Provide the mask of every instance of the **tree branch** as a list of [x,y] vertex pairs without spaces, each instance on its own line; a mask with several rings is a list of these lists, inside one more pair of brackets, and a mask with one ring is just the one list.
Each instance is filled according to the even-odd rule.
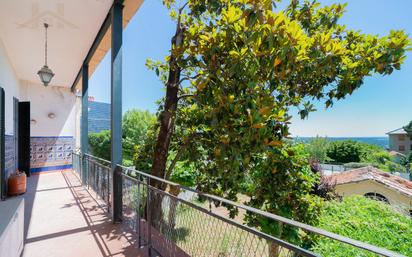
[[176,33],[177,35],[178,30],[182,29],[181,28],[181,15],[184,9],[188,4],[188,2],[186,2],[183,6],[179,8],[178,17],[177,29]]
[[174,168],[179,160],[182,154],[183,154],[183,150],[185,150],[188,146],[191,140],[200,134],[196,133],[193,133],[195,134],[191,134],[188,138],[187,137],[184,143],[177,153],[175,157],[172,161],[168,168],[166,173],[165,174],[165,179],[168,180],[169,180]]
[[200,74],[198,74],[194,76],[186,76],[179,81],[178,84],[178,85],[182,85],[180,84],[184,82],[184,81],[196,79],[196,78],[200,77]]
[[194,97],[196,95],[192,94],[182,94],[184,95],[180,95],[178,98],[178,100],[180,100],[184,98],[190,97]]

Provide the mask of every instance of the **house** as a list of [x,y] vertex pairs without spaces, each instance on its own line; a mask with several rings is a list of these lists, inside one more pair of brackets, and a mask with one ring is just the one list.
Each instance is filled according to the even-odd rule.
[[379,200],[394,206],[403,212],[408,214],[412,214],[412,182],[402,178],[380,170],[371,166],[364,167],[330,175],[328,177],[332,183],[336,184],[335,190],[337,194],[343,197],[353,195],[362,195],[374,199]]
[[389,139],[389,150],[398,152],[402,154],[407,155],[411,152],[412,148],[412,134],[408,131],[410,130],[409,128],[411,124],[408,125],[386,133],[388,135]]

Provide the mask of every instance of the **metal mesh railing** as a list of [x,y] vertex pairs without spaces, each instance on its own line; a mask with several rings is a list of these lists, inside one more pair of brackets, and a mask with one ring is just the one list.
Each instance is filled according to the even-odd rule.
[[[391,251],[377,247],[279,216],[256,209],[215,196],[203,193],[145,173],[117,165],[122,181],[122,191],[123,215],[122,220],[137,234],[139,247],[148,247],[150,256],[154,255],[175,257],[186,256],[234,257],[265,256],[269,257],[328,256],[336,256],[318,250],[315,245],[287,241],[260,231],[258,227],[247,226],[246,217],[252,215],[256,218],[273,222],[285,229],[293,228],[298,233],[317,242],[321,242],[336,245],[346,253],[351,253],[351,256],[402,256]],[[110,163],[101,159],[86,155],[90,187],[101,197],[105,200],[106,192],[110,197],[110,191],[104,191],[105,186],[110,190],[112,176],[104,176],[110,173]],[[227,210],[228,206],[238,210],[238,214],[234,218],[230,216]]]
[[197,202],[195,195],[180,196],[180,189],[172,186],[167,192],[159,189],[151,185],[151,178],[144,175],[125,168],[122,175],[123,179],[123,219],[139,236],[140,246],[146,245],[162,256],[219,256],[230,257],[268,256],[272,252],[272,256],[318,256],[306,250],[260,232],[244,225],[212,210],[210,201],[209,204]]
[[[123,220],[139,235],[139,246],[147,246],[161,256],[202,256],[233,257],[266,256],[270,257],[307,256],[337,256],[332,253],[328,255],[324,251],[320,253],[314,245],[304,243],[296,244],[278,238],[262,232],[255,228],[245,225],[245,215],[251,215],[274,222],[285,229],[293,228],[300,234],[312,240],[337,245],[339,249],[343,249],[352,256],[403,256],[390,251],[348,238],[298,222],[262,211],[215,196],[202,193],[192,189],[122,166],[123,196]],[[231,218],[226,208],[221,205],[231,206],[239,211],[235,218]]]
[[111,168],[111,162],[86,154],[84,157],[85,164],[87,168],[87,184],[88,188],[92,190],[98,200],[102,200],[106,207],[108,212],[110,212],[111,200],[111,186],[112,181]]
[[72,155],[72,164],[73,170],[77,172],[77,174],[79,177],[80,178],[82,177],[81,160],[81,154],[77,152],[73,152]]
[[226,215],[210,208],[206,208],[199,203],[187,201],[166,192],[153,187],[149,186],[150,195],[149,200],[154,206],[153,211],[159,210],[156,205],[161,206],[160,211],[151,217],[152,230],[156,231],[152,235],[151,246],[158,251],[164,256],[180,256],[179,251],[180,249],[190,256],[238,257],[259,256],[317,256],[317,255],[297,246],[288,243],[260,232],[244,225],[239,221],[231,219]]

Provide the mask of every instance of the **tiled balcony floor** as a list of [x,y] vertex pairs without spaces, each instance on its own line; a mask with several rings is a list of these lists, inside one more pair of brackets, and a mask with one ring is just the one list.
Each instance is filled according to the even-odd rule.
[[71,171],[58,171],[60,172],[45,173],[38,175],[33,175],[28,179],[27,192],[25,196],[25,238],[24,257],[88,257],[101,256],[105,257],[114,256],[147,256],[147,249],[139,249],[135,247],[136,237],[120,225],[113,225],[109,217],[89,193],[81,184],[76,175]]

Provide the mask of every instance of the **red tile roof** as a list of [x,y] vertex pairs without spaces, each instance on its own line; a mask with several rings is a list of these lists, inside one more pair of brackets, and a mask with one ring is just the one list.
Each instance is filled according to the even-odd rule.
[[372,180],[382,184],[401,193],[406,195],[412,197],[412,182],[402,178],[380,170],[371,166],[366,166],[368,167],[364,167],[344,172],[332,174],[333,175],[328,176],[332,181],[338,185],[341,184],[353,183],[368,180]]

